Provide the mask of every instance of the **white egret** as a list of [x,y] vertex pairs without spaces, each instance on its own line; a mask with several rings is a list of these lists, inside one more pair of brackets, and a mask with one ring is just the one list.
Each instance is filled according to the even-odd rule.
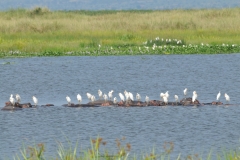
[[216,99],[218,102],[220,99],[221,94],[219,90],[219,94],[218,92]]
[[103,95],[101,90],[100,89],[98,90],[99,100],[100,98],[101,100]]
[[77,95],[77,99],[79,103],[80,105],[82,101],[82,98],[80,94]]
[[160,101],[162,99],[163,101],[163,96],[165,96],[165,94],[164,93],[160,93]]
[[148,106],[149,101],[149,97],[147,96],[146,95],[145,100]]
[[108,96],[111,101],[112,99],[112,95],[114,91],[112,89],[110,92],[109,90]]
[[193,91],[192,102],[194,103],[197,98],[197,94],[196,91]]
[[174,97],[175,99],[177,105],[178,99],[178,95],[175,95]]
[[166,95],[164,95],[163,98],[164,103],[167,104],[168,104],[168,99]]
[[117,99],[118,98],[114,97],[113,102],[116,106],[117,103]]
[[13,106],[13,108],[15,104],[15,100],[12,94],[11,93],[9,100]]
[[185,98],[186,98],[187,93],[187,89],[186,87],[183,91]]
[[21,98],[19,94],[16,94],[16,100],[19,104],[21,102]]
[[122,93],[119,93],[119,96],[122,102],[123,100],[123,103],[125,99],[124,98],[124,97]]
[[167,98],[168,100],[169,96],[168,91],[166,91],[165,95]]
[[136,99],[137,101],[141,101],[141,97],[139,93],[136,94]]
[[68,106],[72,105],[71,104],[71,100],[69,96],[66,96],[66,99],[68,103]]
[[132,93],[130,91],[129,94],[129,98],[133,101],[134,101],[134,97]]
[[226,92],[224,96],[225,96],[227,102],[229,103],[230,102],[230,98],[228,94]]
[[32,96],[33,101],[35,105],[36,108],[38,101],[38,100],[35,96]]
[[105,101],[105,103],[108,99],[108,96],[105,94],[104,93],[103,98]]
[[93,95],[92,94],[91,99],[90,97],[92,104],[95,100],[95,96]]
[[87,97],[89,100],[90,102],[91,100],[92,95],[90,93],[86,93]]
[[125,89],[124,94],[127,102],[129,99],[129,91],[128,93]]

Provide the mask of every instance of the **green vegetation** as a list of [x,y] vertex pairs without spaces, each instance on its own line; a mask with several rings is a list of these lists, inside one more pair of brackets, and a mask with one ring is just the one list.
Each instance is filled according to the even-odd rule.
[[[153,150],[149,153],[138,155],[131,153],[131,144],[125,142],[125,137],[120,139],[116,139],[116,152],[111,152],[106,149],[107,142],[102,140],[101,136],[91,140],[91,147],[84,151],[78,149],[78,142],[73,149],[71,142],[69,144],[69,148],[65,148],[61,143],[59,143],[57,152],[56,156],[46,158],[44,154],[45,150],[45,145],[41,143],[34,146],[22,149],[20,155],[16,155],[14,159],[19,160],[23,159],[26,160],[56,160],[54,159],[61,160],[138,160],[151,160],[162,159],[160,160],[170,159],[171,154],[174,148],[173,142],[165,142],[163,146],[163,153],[155,153],[155,150]],[[212,155],[212,151],[210,151],[206,158],[207,160],[211,160],[212,158],[220,160],[240,160],[240,151],[224,151],[220,154],[216,154],[216,158]],[[191,154],[184,157],[180,154],[175,158],[178,160],[184,159],[189,160],[200,160],[204,159],[200,155],[196,154]]]
[[[16,57],[21,56],[52,56],[75,55],[102,55],[157,54],[191,54],[204,53],[208,54],[217,53],[240,53],[240,8],[226,9],[212,9],[190,10],[170,10],[156,11],[146,10],[118,11],[50,11],[49,9],[38,7],[30,10],[20,9],[4,11],[0,11],[0,57],[12,56]],[[156,41],[159,36],[159,41],[162,39],[179,39],[183,43],[176,45],[159,43],[153,48],[154,42],[151,47],[149,42],[147,45],[145,42]],[[143,48],[149,47],[146,52]]]

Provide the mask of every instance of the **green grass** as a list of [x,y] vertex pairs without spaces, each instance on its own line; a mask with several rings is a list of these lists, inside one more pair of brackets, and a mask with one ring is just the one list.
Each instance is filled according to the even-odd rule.
[[[11,52],[21,52],[21,56],[34,56],[32,55],[45,56],[45,52],[52,53],[56,53],[51,56],[65,55],[68,52],[74,52],[74,55],[85,55],[85,52],[91,52],[91,55],[96,55],[99,44],[105,49],[112,47],[119,50],[117,55],[135,54],[142,54],[132,48],[144,47],[143,42],[159,37],[165,39],[181,39],[187,45],[199,45],[202,43],[214,46],[223,44],[236,45],[240,45],[240,8],[224,9],[177,10],[172,10],[154,11],[150,10],[108,11],[51,11],[46,8],[40,8],[38,7],[31,10],[21,9],[2,11],[0,13],[0,57],[13,56]],[[213,52],[206,48],[204,53],[210,54],[215,53],[239,53],[240,49],[231,50],[227,49],[219,50],[219,47],[212,47],[218,49]],[[189,50],[183,47],[176,52],[184,54],[195,54],[197,50]],[[116,55],[116,53],[110,53],[101,51],[100,55]],[[163,54],[163,52],[150,52],[149,54]],[[166,51],[168,54],[173,52]],[[203,52],[202,48],[199,53]]]
[[[78,142],[74,145],[70,142],[68,143],[68,147],[64,147],[62,143],[58,143],[58,148],[57,152],[48,157],[44,155],[46,151],[45,145],[42,143],[22,149],[19,154],[14,156],[14,160],[55,160],[153,160],[158,159],[165,160],[170,159],[172,153],[174,149],[174,142],[165,142],[163,146],[163,151],[160,153],[156,153],[155,149],[147,153],[147,152],[140,155],[137,155],[131,152],[131,144],[124,142],[127,140],[123,137],[115,140],[116,144],[116,151],[114,152],[107,149],[107,142],[102,139],[100,136],[95,139],[91,139],[89,144],[91,144],[89,148],[85,150],[79,150],[78,146]],[[217,153],[214,157],[211,149],[208,154],[205,158],[208,160],[214,159],[223,160],[240,160],[240,150],[233,150],[227,151],[223,150],[221,153]],[[201,155],[196,153],[183,156],[179,153],[175,160],[187,159],[185,160],[204,160]]]

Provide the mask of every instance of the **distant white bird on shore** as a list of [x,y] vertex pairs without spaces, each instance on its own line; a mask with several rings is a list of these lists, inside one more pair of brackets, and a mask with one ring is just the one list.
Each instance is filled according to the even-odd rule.
[[11,94],[9,100],[13,106],[14,108],[15,102],[15,98],[14,100],[13,94]]
[[216,99],[218,102],[220,99],[221,94],[219,90],[219,94],[218,92]]
[[21,102],[21,98],[19,94],[16,94],[16,100],[19,104]]
[[229,103],[230,102],[230,98],[228,94],[226,92],[224,96],[225,96],[227,102]]
[[108,96],[110,100],[112,100],[112,96],[114,95],[112,95],[114,91],[112,89],[110,92],[109,90]]
[[178,100],[178,95],[176,95],[174,97],[177,104]]
[[101,90],[100,89],[98,90],[99,100],[100,98],[101,100],[103,95]]
[[36,108],[38,101],[38,100],[35,96],[32,96],[33,101],[35,105]]
[[80,94],[77,95],[77,99],[79,103],[80,105],[82,101],[82,98]]
[[123,101],[124,103],[125,98],[124,100],[124,95],[121,93],[119,93],[119,96],[122,102]]
[[187,89],[186,87],[183,91],[185,98],[187,94]]

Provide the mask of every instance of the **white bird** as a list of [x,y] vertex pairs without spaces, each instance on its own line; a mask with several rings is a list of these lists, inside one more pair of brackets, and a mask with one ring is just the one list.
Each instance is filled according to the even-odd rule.
[[82,101],[82,98],[80,94],[77,95],[77,99],[79,103],[80,105]]
[[38,100],[35,96],[32,96],[33,101],[35,105],[36,108],[38,101]]
[[141,101],[141,97],[139,93],[136,94],[136,99],[137,101]]
[[119,93],[119,96],[122,102],[123,100],[123,103],[125,99],[124,98],[124,97],[122,93]]
[[92,104],[95,100],[95,96],[93,95],[92,94],[91,99],[90,97]]
[[11,93],[9,100],[13,106],[13,108],[15,104],[15,100],[12,94]]
[[103,99],[102,98],[103,94],[102,96],[102,91],[99,89],[98,91],[99,99]]
[[164,95],[163,98],[164,103],[167,104],[168,104],[168,99],[166,95]]
[[128,93],[125,89],[124,94],[127,102],[129,99],[129,91]]
[[110,92],[109,90],[108,96],[111,101],[112,99],[112,95],[114,91],[112,89]]
[[224,96],[225,96],[227,102],[229,103],[230,102],[230,98],[228,94],[226,92]]
[[18,94],[16,94],[16,100],[19,104],[21,100],[21,98],[19,94]]
[[163,101],[163,96],[165,96],[165,94],[164,93],[160,93],[160,101],[162,99]]
[[167,98],[168,100],[169,96],[168,91],[166,91],[165,95]]
[[176,104],[178,101],[178,95],[173,96],[175,97]]
[[113,102],[116,106],[117,103],[117,99],[118,98],[114,97]]
[[108,99],[108,96],[105,94],[104,93],[103,98],[105,101],[105,103]]
[[197,94],[196,91],[193,91],[192,102],[194,103],[197,98]]
[[134,97],[132,93],[130,91],[129,94],[129,98],[133,101],[134,101]]
[[221,94],[219,90],[219,94],[218,92],[216,99],[218,102],[220,99]]
[[187,94],[187,89],[186,87],[183,91],[185,98]]
[[149,97],[147,96],[146,95],[145,100],[148,106],[149,101]]
[[90,102],[91,100],[92,95],[90,93],[86,93],[87,97],[89,100]]
[[69,96],[66,96],[66,99],[68,103],[68,106],[72,105],[71,104],[71,100]]

